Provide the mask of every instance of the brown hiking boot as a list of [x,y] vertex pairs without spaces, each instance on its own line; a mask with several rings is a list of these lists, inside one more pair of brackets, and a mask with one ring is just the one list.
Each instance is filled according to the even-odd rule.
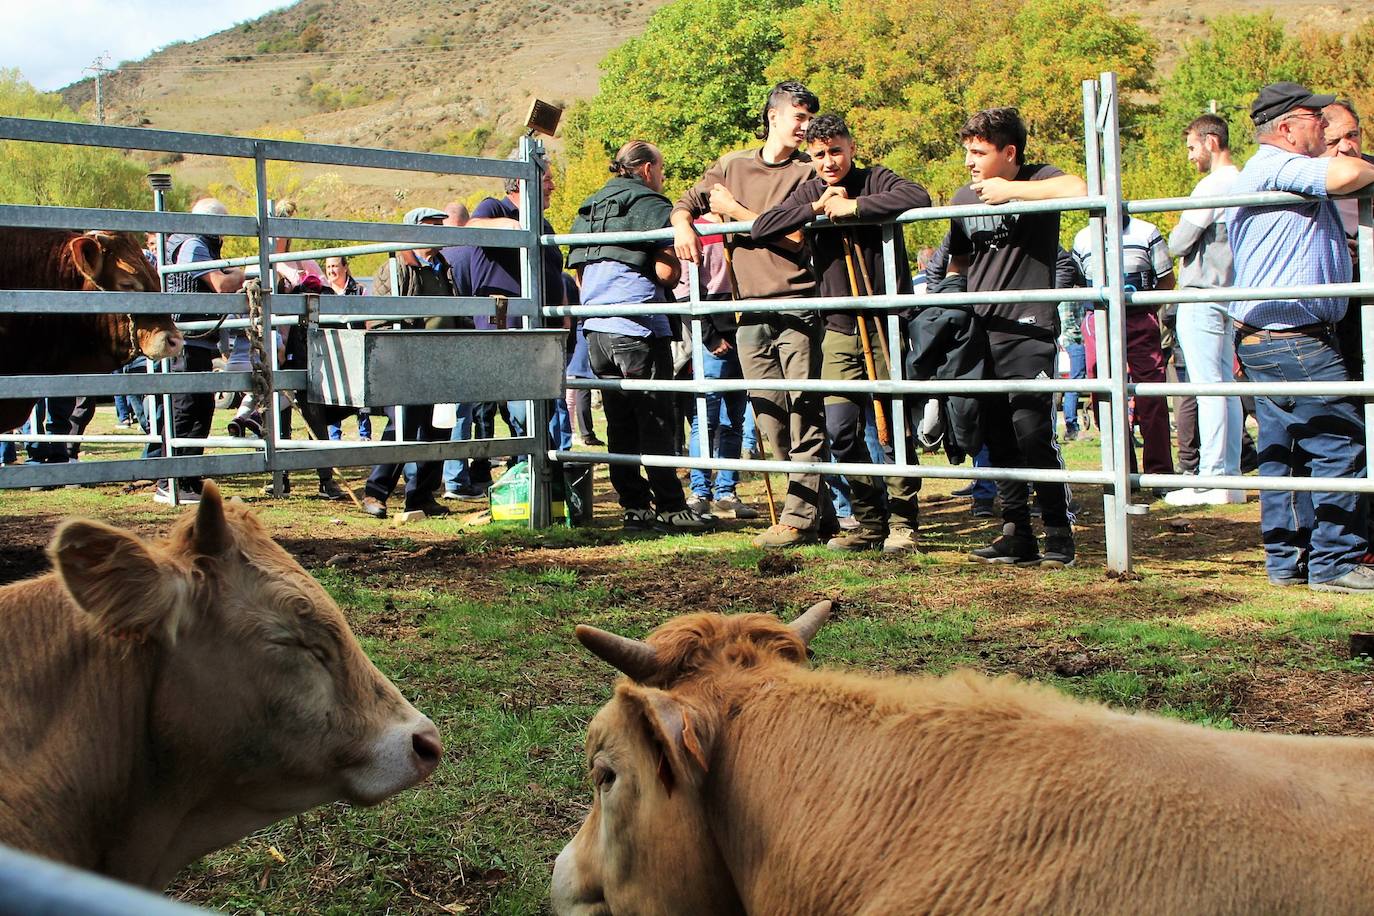
[[884,534],[880,531],[861,527],[852,531],[844,531],[828,540],[826,546],[831,549],[850,552],[881,549],[884,545]]
[[919,552],[919,545],[917,532],[909,527],[893,527],[881,545],[884,553],[912,553]]
[[754,538],[751,543],[758,548],[799,546],[815,543],[818,538],[813,531],[799,529],[789,525],[780,523],[772,526]]

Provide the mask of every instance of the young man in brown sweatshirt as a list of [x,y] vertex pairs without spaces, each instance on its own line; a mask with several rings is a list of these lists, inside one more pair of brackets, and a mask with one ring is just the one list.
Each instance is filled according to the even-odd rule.
[[[808,225],[823,214],[837,224],[807,232],[812,261],[822,297],[840,297],[864,294],[861,277],[871,278],[876,295],[886,294],[882,255],[882,228],[874,225],[844,229],[845,222],[890,219],[907,210],[931,205],[927,190],[881,166],[854,168],[855,144],[843,118],[827,113],[811,121],[806,133],[807,149],[818,175],[754,221],[752,235],[756,241],[768,241]],[[830,539],[828,546],[841,550],[881,549],[889,554],[917,550],[920,478],[886,477],[886,501],[883,497],[883,478],[850,477],[855,515],[862,527]],[[829,380],[869,380],[860,320],[870,329],[885,319],[885,313],[851,309],[822,311],[824,326],[822,378]],[[865,418],[873,398],[867,394],[844,394],[825,397],[825,419],[833,456],[841,463],[870,463],[865,435]],[[912,293],[911,275],[901,232],[893,241],[898,294]],[[875,331],[869,343],[875,379],[890,379],[886,354]],[[886,396],[878,399],[885,416],[891,418],[892,400]],[[908,455],[917,455],[916,443],[908,436]],[[883,446],[890,460],[894,454],[890,443]],[[854,261],[862,258],[862,272]]]
[[[680,260],[700,263],[701,243],[692,221],[711,211],[728,221],[748,221],[774,206],[814,175],[808,157],[800,150],[810,118],[819,110],[818,98],[798,82],[780,82],[770,93],[762,113],[759,134],[764,146],[722,156],[675,206],[670,221],[675,230],[674,248]],[[745,379],[818,379],[821,370],[820,321],[814,310],[742,314],[736,338]],[[728,239],[738,298],[796,298],[814,294],[814,282],[798,235],[760,243],[745,235]],[[822,396],[817,392],[750,391],[758,427],[780,461],[828,462]],[[780,521],[753,540],[756,546],[779,547],[813,543],[821,538],[823,522],[834,517],[820,474],[791,473]]]

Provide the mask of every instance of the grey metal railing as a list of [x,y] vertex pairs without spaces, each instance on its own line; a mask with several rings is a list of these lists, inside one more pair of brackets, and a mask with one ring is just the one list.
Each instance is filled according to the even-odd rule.
[[[546,308],[544,313],[570,316],[673,314],[691,318],[695,351],[692,381],[567,380],[570,388],[673,391],[696,394],[700,454],[708,455],[705,393],[736,390],[778,390],[873,393],[892,396],[894,464],[847,464],[713,459],[597,453],[594,459],[607,463],[716,469],[1093,484],[1102,486],[1108,570],[1129,571],[1132,561],[1130,516],[1146,510],[1130,501],[1131,487],[1201,486],[1230,489],[1374,491],[1374,482],[1365,477],[1349,480],[1135,474],[1129,472],[1130,436],[1127,407],[1130,396],[1289,394],[1357,396],[1366,398],[1366,439],[1374,436],[1374,382],[1258,384],[1130,383],[1126,372],[1125,310],[1181,302],[1210,302],[1219,298],[1216,290],[1133,291],[1126,286],[1122,258],[1123,213],[1144,213],[1225,207],[1297,204],[1309,201],[1300,194],[1273,192],[1126,201],[1122,190],[1117,82],[1112,72],[1083,84],[1087,197],[990,205],[944,206],[907,211],[883,226],[884,289],[896,289],[894,234],[900,224],[979,215],[1084,210],[1089,212],[1094,273],[1087,288],[1003,291],[996,294],[997,302],[1016,303],[1077,301],[1094,303],[1106,322],[1105,332],[1096,335],[1098,378],[991,381],[913,381],[902,379],[901,335],[896,314],[888,315],[889,382],[842,382],[818,380],[706,380],[702,374],[701,316],[725,312],[776,312],[818,308],[888,310],[976,304],[989,301],[987,292],[720,301],[701,301],[696,266],[690,264],[690,297],[686,302]],[[1106,402],[1098,414],[1101,437],[1099,470],[933,467],[910,464],[906,454],[904,395],[1007,393],[1024,391],[1092,393]],[[1289,297],[1374,295],[1374,282],[1263,288],[1228,288],[1223,297],[1229,301]],[[672,229],[661,231],[547,235],[544,241],[559,244],[672,239]],[[1374,226],[1367,192],[1361,195],[1359,240],[1362,263],[1374,264]],[[1364,306],[1364,360],[1367,368],[1374,368],[1374,304]],[[701,231],[704,237],[748,232],[751,222],[717,224]],[[589,460],[587,452],[553,452],[559,460]]]
[[[0,117],[0,139],[246,158],[254,160],[255,217],[164,212],[162,190],[155,190],[153,211],[0,204],[0,226],[157,232],[160,273],[254,265],[259,276],[271,275],[273,263],[351,253],[461,244],[524,250],[522,295],[508,299],[509,314],[530,323],[538,319],[540,273],[537,269],[539,222],[527,220],[520,231],[273,217],[268,208],[266,165],[270,160],[519,180],[526,211],[541,214],[542,149],[536,140],[522,138],[519,159],[502,160]],[[183,439],[173,436],[167,400],[173,394],[249,390],[252,372],[170,373],[165,366],[150,374],[30,376],[0,376],[0,398],[123,394],[164,398],[165,427],[144,436],[54,436],[36,432],[0,434],[0,441],[161,443],[164,458],[25,465],[0,468],[0,488],[270,472],[324,466],[343,466],[530,453],[538,480],[547,487],[549,477],[543,440],[532,435],[511,439],[434,443],[292,443],[279,439],[275,392],[306,389],[306,371],[266,369],[272,418],[259,441],[229,438]],[[243,294],[91,292],[0,290],[0,312],[51,314],[247,313]],[[390,297],[384,301],[326,296],[316,306],[321,322],[489,314],[493,305],[489,298]],[[191,265],[163,265],[163,236],[172,233],[255,237],[258,255]],[[293,325],[311,311],[308,296],[275,294],[267,282],[262,295],[263,326]],[[273,238],[340,239],[370,244],[271,254]],[[172,448],[191,446],[239,450],[234,454],[172,456]],[[244,327],[247,319],[229,319],[224,327]],[[191,321],[186,330],[205,327]]]
[[59,863],[28,854],[0,843],[0,916],[67,916],[72,913],[87,916],[191,916],[205,911],[129,885]]
[[[1102,484],[1108,569],[1125,572],[1131,565],[1130,516],[1144,509],[1130,502],[1131,486],[1205,486],[1222,488],[1373,491],[1368,478],[1337,481],[1129,474],[1128,397],[1264,393],[1333,394],[1366,398],[1366,443],[1374,450],[1374,382],[1251,384],[1130,383],[1127,378],[1124,333],[1125,309],[1216,299],[1214,290],[1133,291],[1125,285],[1121,247],[1122,215],[1229,206],[1295,204],[1307,199],[1281,192],[1126,201],[1121,186],[1118,92],[1114,73],[1083,84],[1086,197],[1061,200],[937,207],[909,211],[883,226],[884,289],[896,289],[895,233],[905,223],[998,213],[1088,211],[1094,270],[1089,288],[1005,291],[997,294],[999,302],[1090,302],[1105,318],[1105,333],[1097,334],[1098,378],[965,382],[903,380],[898,316],[887,315],[889,382],[706,380],[700,318],[721,311],[769,312],[826,308],[881,310],[976,304],[987,300],[987,293],[863,296],[718,302],[701,300],[696,265],[689,265],[689,300],[675,303],[543,307],[538,244],[665,240],[673,231],[539,235],[537,149],[525,139],[519,161],[501,161],[11,119],[0,119],[0,138],[244,156],[256,160],[259,215],[254,217],[213,217],[156,212],[0,206],[0,225],[83,226],[258,236],[260,255],[198,264],[194,268],[244,266],[269,274],[272,264],[340,253],[392,251],[422,243],[521,247],[522,297],[510,299],[510,313],[521,317],[674,314],[691,319],[695,360],[692,381],[567,380],[568,388],[678,391],[694,394],[699,435],[706,436],[705,394],[733,390],[865,391],[892,396],[895,464],[803,465],[787,462],[547,451],[535,444],[547,425],[547,403],[534,402],[527,439],[457,443],[315,445],[311,447],[272,439],[259,454],[157,459],[158,470],[136,462],[105,462],[53,471],[43,467],[0,469],[0,487],[187,473],[250,473],[266,469],[506,453],[518,447],[532,451],[536,483],[547,494],[550,461],[574,460],[679,467]],[[910,464],[906,451],[907,395],[1027,391],[1091,393],[1100,396],[1101,462],[1097,470],[941,468]],[[267,214],[264,169],[268,159],[521,178],[523,197],[521,232],[275,218]],[[178,293],[171,306],[167,295],[96,293],[0,293],[0,311],[98,312],[225,311],[224,296]],[[213,377],[159,374],[133,383],[118,377],[62,376],[39,379],[0,378],[0,398],[46,391],[54,394],[207,391],[247,386],[248,373]],[[472,315],[490,312],[488,299],[398,297],[387,300],[387,315]],[[1373,296],[1374,283],[1226,290],[1226,300],[1316,296]],[[271,325],[290,324],[309,311],[307,296],[267,295],[263,321]],[[268,254],[272,237],[351,239],[367,244]],[[1374,221],[1367,193],[1360,201],[1359,247],[1363,263],[1374,263]],[[322,319],[358,316],[365,304],[327,296],[317,306]],[[1374,304],[1364,306],[1364,362],[1374,369]],[[279,389],[303,389],[305,372],[276,371],[272,380]],[[749,231],[750,223],[726,223],[702,231],[706,237]],[[534,525],[547,523],[547,499],[534,499]],[[163,445],[184,444],[166,432]]]

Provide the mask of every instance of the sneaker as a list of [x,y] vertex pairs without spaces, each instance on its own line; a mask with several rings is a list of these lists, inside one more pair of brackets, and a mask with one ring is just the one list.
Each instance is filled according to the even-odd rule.
[[428,517],[439,517],[446,516],[451,513],[449,508],[431,499],[413,506],[407,506],[405,511],[422,511]]
[[885,554],[908,553],[914,553],[919,551],[918,535],[915,529],[905,526],[893,526],[883,542],[882,549]]
[[1304,586],[1308,584],[1306,577],[1293,576],[1291,577],[1283,576],[1271,576],[1267,576],[1270,584],[1281,588]]
[[1190,506],[1240,504],[1246,501],[1245,491],[1216,488],[1188,488],[1169,491],[1164,497],[1165,503],[1174,506]]
[[732,494],[723,498],[717,499],[713,502],[710,508],[710,513],[718,517],[731,518],[742,520],[752,520],[760,517],[759,511],[745,504]]
[[[198,504],[201,498],[200,494],[184,486],[178,486],[176,497],[178,504]],[[173,504],[172,494],[164,482],[157,486],[153,499],[155,502],[168,505]]]
[[1028,531],[1018,531],[1014,523],[1005,523],[1002,535],[987,546],[973,550],[969,556],[973,561],[990,564],[1037,565],[1041,560],[1035,535]]
[[1355,566],[1352,570],[1337,578],[1318,583],[1311,583],[1309,587],[1315,591],[1323,591],[1343,593],[1358,593],[1369,594],[1374,593],[1374,568],[1366,566]]
[[593,447],[604,447],[606,443],[594,435],[583,436],[581,441],[584,446]]
[[1074,566],[1075,557],[1075,543],[1071,529],[1046,529],[1045,548],[1040,563],[1041,568],[1057,569]]
[[974,499],[971,514],[974,518],[991,518],[995,516],[995,498],[987,499]]
[[859,530],[862,526],[860,521],[851,515],[838,517],[837,523],[842,531],[854,531]]
[[380,519],[385,519],[388,514],[386,504],[372,496],[366,496],[362,502],[362,508],[365,513],[372,517]]
[[1074,441],[1078,439],[1080,435],[1080,431],[1076,428],[1066,428],[1062,436],[1062,441],[1066,443]]
[[826,543],[827,548],[841,551],[852,552],[882,549],[884,544],[884,534],[880,531],[861,527],[856,530],[842,533],[829,539]]
[[623,514],[623,527],[628,530],[642,531],[651,529],[657,517],[655,512],[651,509],[626,509]]
[[320,482],[318,490],[318,496],[324,499],[334,501],[342,501],[347,499],[348,497],[344,490],[332,479],[328,479]]
[[688,509],[700,515],[705,515],[711,513],[711,503],[708,497],[698,495],[687,501],[686,505]]
[[715,527],[715,519],[709,515],[698,513],[689,508],[685,508],[667,513],[659,512],[655,517],[655,524],[658,528],[671,532],[701,532],[710,530]]
[[752,540],[753,546],[762,548],[799,546],[816,543],[818,537],[814,531],[799,529],[790,525],[780,523],[771,526]]
[[953,491],[952,496],[957,497],[971,497],[974,493],[978,482],[976,480],[957,490]]
[[445,490],[440,496],[439,498],[446,501],[453,500],[457,500],[461,498],[457,491]]

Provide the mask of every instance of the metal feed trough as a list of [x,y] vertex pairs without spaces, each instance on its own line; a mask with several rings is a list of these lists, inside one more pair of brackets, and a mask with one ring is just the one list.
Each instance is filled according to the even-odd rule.
[[310,371],[308,396],[318,403],[356,407],[391,404],[423,404],[452,402],[457,397],[468,402],[551,399],[563,398],[566,330],[473,331],[469,330],[364,330],[312,326],[308,333]]

